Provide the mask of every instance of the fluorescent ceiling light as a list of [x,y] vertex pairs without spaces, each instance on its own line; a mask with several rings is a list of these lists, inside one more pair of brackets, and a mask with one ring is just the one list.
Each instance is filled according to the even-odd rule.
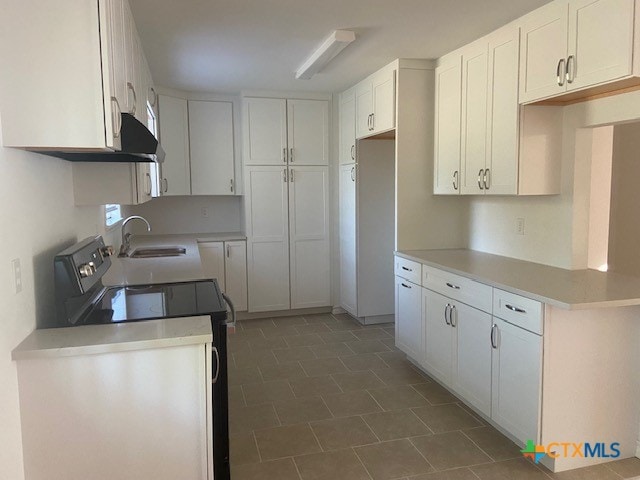
[[322,44],[305,62],[296,72],[296,79],[310,79],[314,75],[320,71],[337,55],[349,44],[355,40],[355,34],[353,31],[341,30],[335,30]]

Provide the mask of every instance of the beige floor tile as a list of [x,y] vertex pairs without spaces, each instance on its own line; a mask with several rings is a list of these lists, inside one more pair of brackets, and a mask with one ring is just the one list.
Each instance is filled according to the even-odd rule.
[[263,334],[264,338],[277,339],[289,335],[297,335],[297,330],[295,325],[284,325],[286,326],[270,327],[261,329]]
[[382,369],[377,369],[373,372],[387,384],[385,385],[392,386],[419,384],[429,380],[428,379],[412,367],[407,365],[408,366],[396,367],[390,367]]
[[433,382],[422,384],[414,384],[413,387],[433,405],[437,405],[455,403],[459,401],[456,397],[438,383],[434,381]]
[[428,401],[414,389],[410,386],[396,386],[370,390],[368,391],[380,405],[386,410],[395,410],[429,405]]
[[411,477],[407,480],[478,480],[478,478],[472,471],[467,468],[459,468],[450,470]]
[[620,476],[612,471],[605,465],[598,465],[596,466],[572,470],[554,474],[543,468],[542,468],[549,477],[556,480],[621,480]]
[[327,313],[325,314],[319,314],[305,315],[304,317],[308,324],[329,323],[335,323],[336,319],[331,313]]
[[272,318],[273,322],[277,327],[295,325],[306,324],[306,319],[302,316],[288,316],[284,317]]
[[289,381],[296,397],[300,398],[305,397],[325,395],[329,395],[343,392],[331,376],[326,375],[324,376],[319,376],[296,379]]
[[271,350],[259,350],[257,351],[249,351],[233,354],[233,358],[235,363],[236,368],[248,368],[257,366],[277,363],[276,359]]
[[360,340],[388,339],[392,337],[385,331],[381,328],[373,328],[371,329],[365,329],[353,332],[356,337]]
[[387,333],[393,337],[395,337],[395,325],[393,324],[387,324],[390,326],[384,326],[383,328]]
[[316,333],[330,333],[331,331],[327,325],[323,323],[316,323],[312,324],[298,325],[296,327],[297,332],[301,335]]
[[[347,331],[331,332],[323,333],[317,334],[322,338],[325,343],[340,343],[352,341],[356,341],[357,339],[351,331]],[[351,350],[348,351],[352,354]]]
[[327,344],[314,346],[310,347],[313,352],[317,358],[330,358],[354,355],[354,352],[344,343],[325,343]]
[[248,340],[234,340],[230,338],[227,343],[228,351],[230,355],[243,352],[250,351],[250,346]]
[[332,331],[354,331],[359,330],[363,328],[359,323],[349,317],[349,319],[336,318],[336,322],[332,323],[326,323]]
[[313,359],[317,358],[310,348],[306,346],[297,347],[280,349],[274,349],[273,352],[275,356],[279,363],[297,362],[301,360]]
[[273,461],[256,464],[249,464],[236,466],[232,466],[231,471],[231,476],[233,480],[300,480],[300,478],[293,460],[294,459],[288,458],[286,459]]
[[413,438],[411,440],[418,450],[420,451],[436,470],[443,470],[480,464],[493,461],[485,454],[468,438],[461,432],[453,432]]
[[230,409],[229,420],[230,435],[236,435],[249,433],[254,430],[279,426],[279,422],[272,404],[266,404],[262,405],[242,407]]
[[640,476],[640,459],[633,457],[634,458],[625,459],[612,462],[605,464],[613,471],[624,478],[629,478],[637,476]]
[[481,427],[468,430],[465,430],[465,434],[495,461],[499,461],[522,457],[520,447],[492,427]]
[[266,327],[275,325],[270,318],[265,319],[247,320],[241,320],[237,322],[237,326],[243,331],[254,329],[260,329]]
[[250,346],[252,351],[269,350],[280,348],[287,348],[288,346],[281,335],[277,337],[261,338],[256,338],[249,341]]
[[491,426],[488,422],[483,419],[481,415],[472,409],[472,408],[460,401],[457,404],[468,413],[477,420],[484,426]]
[[321,449],[311,429],[307,423],[299,425],[285,426],[262,430],[257,430],[255,434],[260,454],[263,461],[320,452]]
[[329,358],[306,360],[301,361],[300,364],[307,374],[309,376],[313,376],[330,375],[330,374],[346,372],[347,370],[341,359],[336,357],[334,358]]
[[291,380],[306,377],[306,374],[299,363],[287,363],[289,364],[275,365],[267,365],[259,367],[264,381],[283,380]]
[[375,354],[363,354],[341,357],[341,359],[347,368],[352,371],[363,371],[376,369],[387,368],[386,363]]
[[243,385],[244,397],[247,405],[257,405],[261,404],[287,400],[295,398],[294,394],[288,381],[284,380],[277,380],[268,382]]
[[311,427],[324,451],[337,450],[351,447],[377,443],[378,439],[369,427],[359,415],[354,417],[340,418],[311,423]]
[[276,402],[274,403],[274,407],[282,425],[290,425],[315,421],[324,420],[332,418],[332,414],[327,407],[321,397],[311,397],[309,398],[302,398]]
[[332,375],[337,384],[346,392],[349,391],[363,390],[381,388],[385,387],[385,385],[376,375],[369,371],[365,372],[353,372],[337,374]]
[[299,335],[289,336],[285,336],[284,338],[287,343],[289,347],[309,346],[316,345],[321,345],[325,343],[320,336],[314,333]]
[[389,349],[393,351],[400,352],[400,350],[396,347],[395,340],[395,339],[391,337],[387,339],[380,339],[381,342],[389,348]]
[[236,407],[246,406],[242,389],[243,386],[237,385],[235,386],[230,386],[228,395],[229,399],[229,405]]
[[450,431],[466,429],[482,426],[480,422],[463,409],[456,404],[447,404],[435,406],[429,405],[413,409],[417,416],[435,433],[442,433]]
[[233,333],[229,333],[228,338],[228,343],[240,342],[252,340],[258,338],[264,338],[262,331],[258,328],[246,330],[238,329]]
[[385,352],[390,350],[387,346],[379,340],[360,340],[352,342],[345,342],[353,352],[357,354]]
[[230,435],[230,461],[232,465],[239,465],[253,463],[260,463],[260,457],[258,452],[256,442],[253,433],[247,433],[249,434],[235,435]]
[[241,385],[245,384],[250,383],[262,382],[263,380],[257,367],[251,367],[242,369],[232,368],[228,368],[228,385],[231,386]]
[[528,460],[521,458],[495,463],[471,467],[469,468],[482,480],[548,480],[549,477]]
[[434,470],[407,438],[363,447],[358,447],[354,449],[361,460],[374,480],[386,480],[426,473]]
[[428,435],[432,433],[415,415],[410,409],[396,411],[375,413],[366,415],[363,415],[363,419],[369,426],[381,441],[385,441],[424,435]]
[[381,411],[380,407],[367,391],[361,390],[340,394],[323,396],[324,401],[332,413],[336,417],[347,417],[351,416],[377,412]]
[[302,480],[370,480],[370,477],[363,465],[352,449],[312,454],[293,458],[300,473]]

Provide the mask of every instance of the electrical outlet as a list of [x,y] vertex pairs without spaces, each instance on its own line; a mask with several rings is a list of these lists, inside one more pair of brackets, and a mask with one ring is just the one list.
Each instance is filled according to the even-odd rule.
[[14,277],[14,288],[16,294],[22,292],[22,282],[21,267],[20,260],[21,259],[17,258],[12,261],[12,266]]
[[525,235],[525,219],[523,218],[517,218],[516,221],[516,234],[519,235]]
[[206,207],[202,207],[201,209],[201,213],[202,217],[207,218],[209,217],[209,209]]

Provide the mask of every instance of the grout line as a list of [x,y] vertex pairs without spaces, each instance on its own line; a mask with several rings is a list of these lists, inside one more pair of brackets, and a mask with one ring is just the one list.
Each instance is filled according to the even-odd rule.
[[351,447],[351,449],[355,455],[357,459],[358,459],[368,475],[370,479],[373,479],[374,478],[372,474],[369,470],[366,465],[362,459],[358,454],[358,453],[355,449],[355,447]]
[[257,439],[255,435],[255,430],[252,430],[250,434],[254,441],[255,446],[259,457],[259,463],[262,463],[263,461],[262,456],[260,450],[258,446]]
[[437,471],[435,468],[416,446],[411,440],[410,438],[406,438],[406,440],[408,440],[410,444],[414,449],[425,461],[434,472]]
[[470,441],[480,450],[491,459],[493,463],[497,463],[499,462],[486,451],[475,441],[462,430],[457,430],[465,437]]

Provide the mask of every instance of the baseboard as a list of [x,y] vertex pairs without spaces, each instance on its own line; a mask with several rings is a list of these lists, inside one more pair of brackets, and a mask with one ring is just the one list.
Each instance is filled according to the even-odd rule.
[[388,315],[383,315],[369,316],[357,318],[363,325],[373,325],[391,323],[395,322],[395,314],[390,314]]
[[348,313],[345,309],[339,306],[334,306],[331,312],[333,315],[337,315],[344,314]]
[[638,439],[636,443],[636,451],[635,456],[638,458],[640,458],[640,439]]
[[326,307],[319,307],[304,309],[287,310],[277,311],[255,312],[252,313],[248,312],[237,312],[237,318],[238,321],[248,320],[292,316],[307,315],[332,313],[332,307],[328,306]]

